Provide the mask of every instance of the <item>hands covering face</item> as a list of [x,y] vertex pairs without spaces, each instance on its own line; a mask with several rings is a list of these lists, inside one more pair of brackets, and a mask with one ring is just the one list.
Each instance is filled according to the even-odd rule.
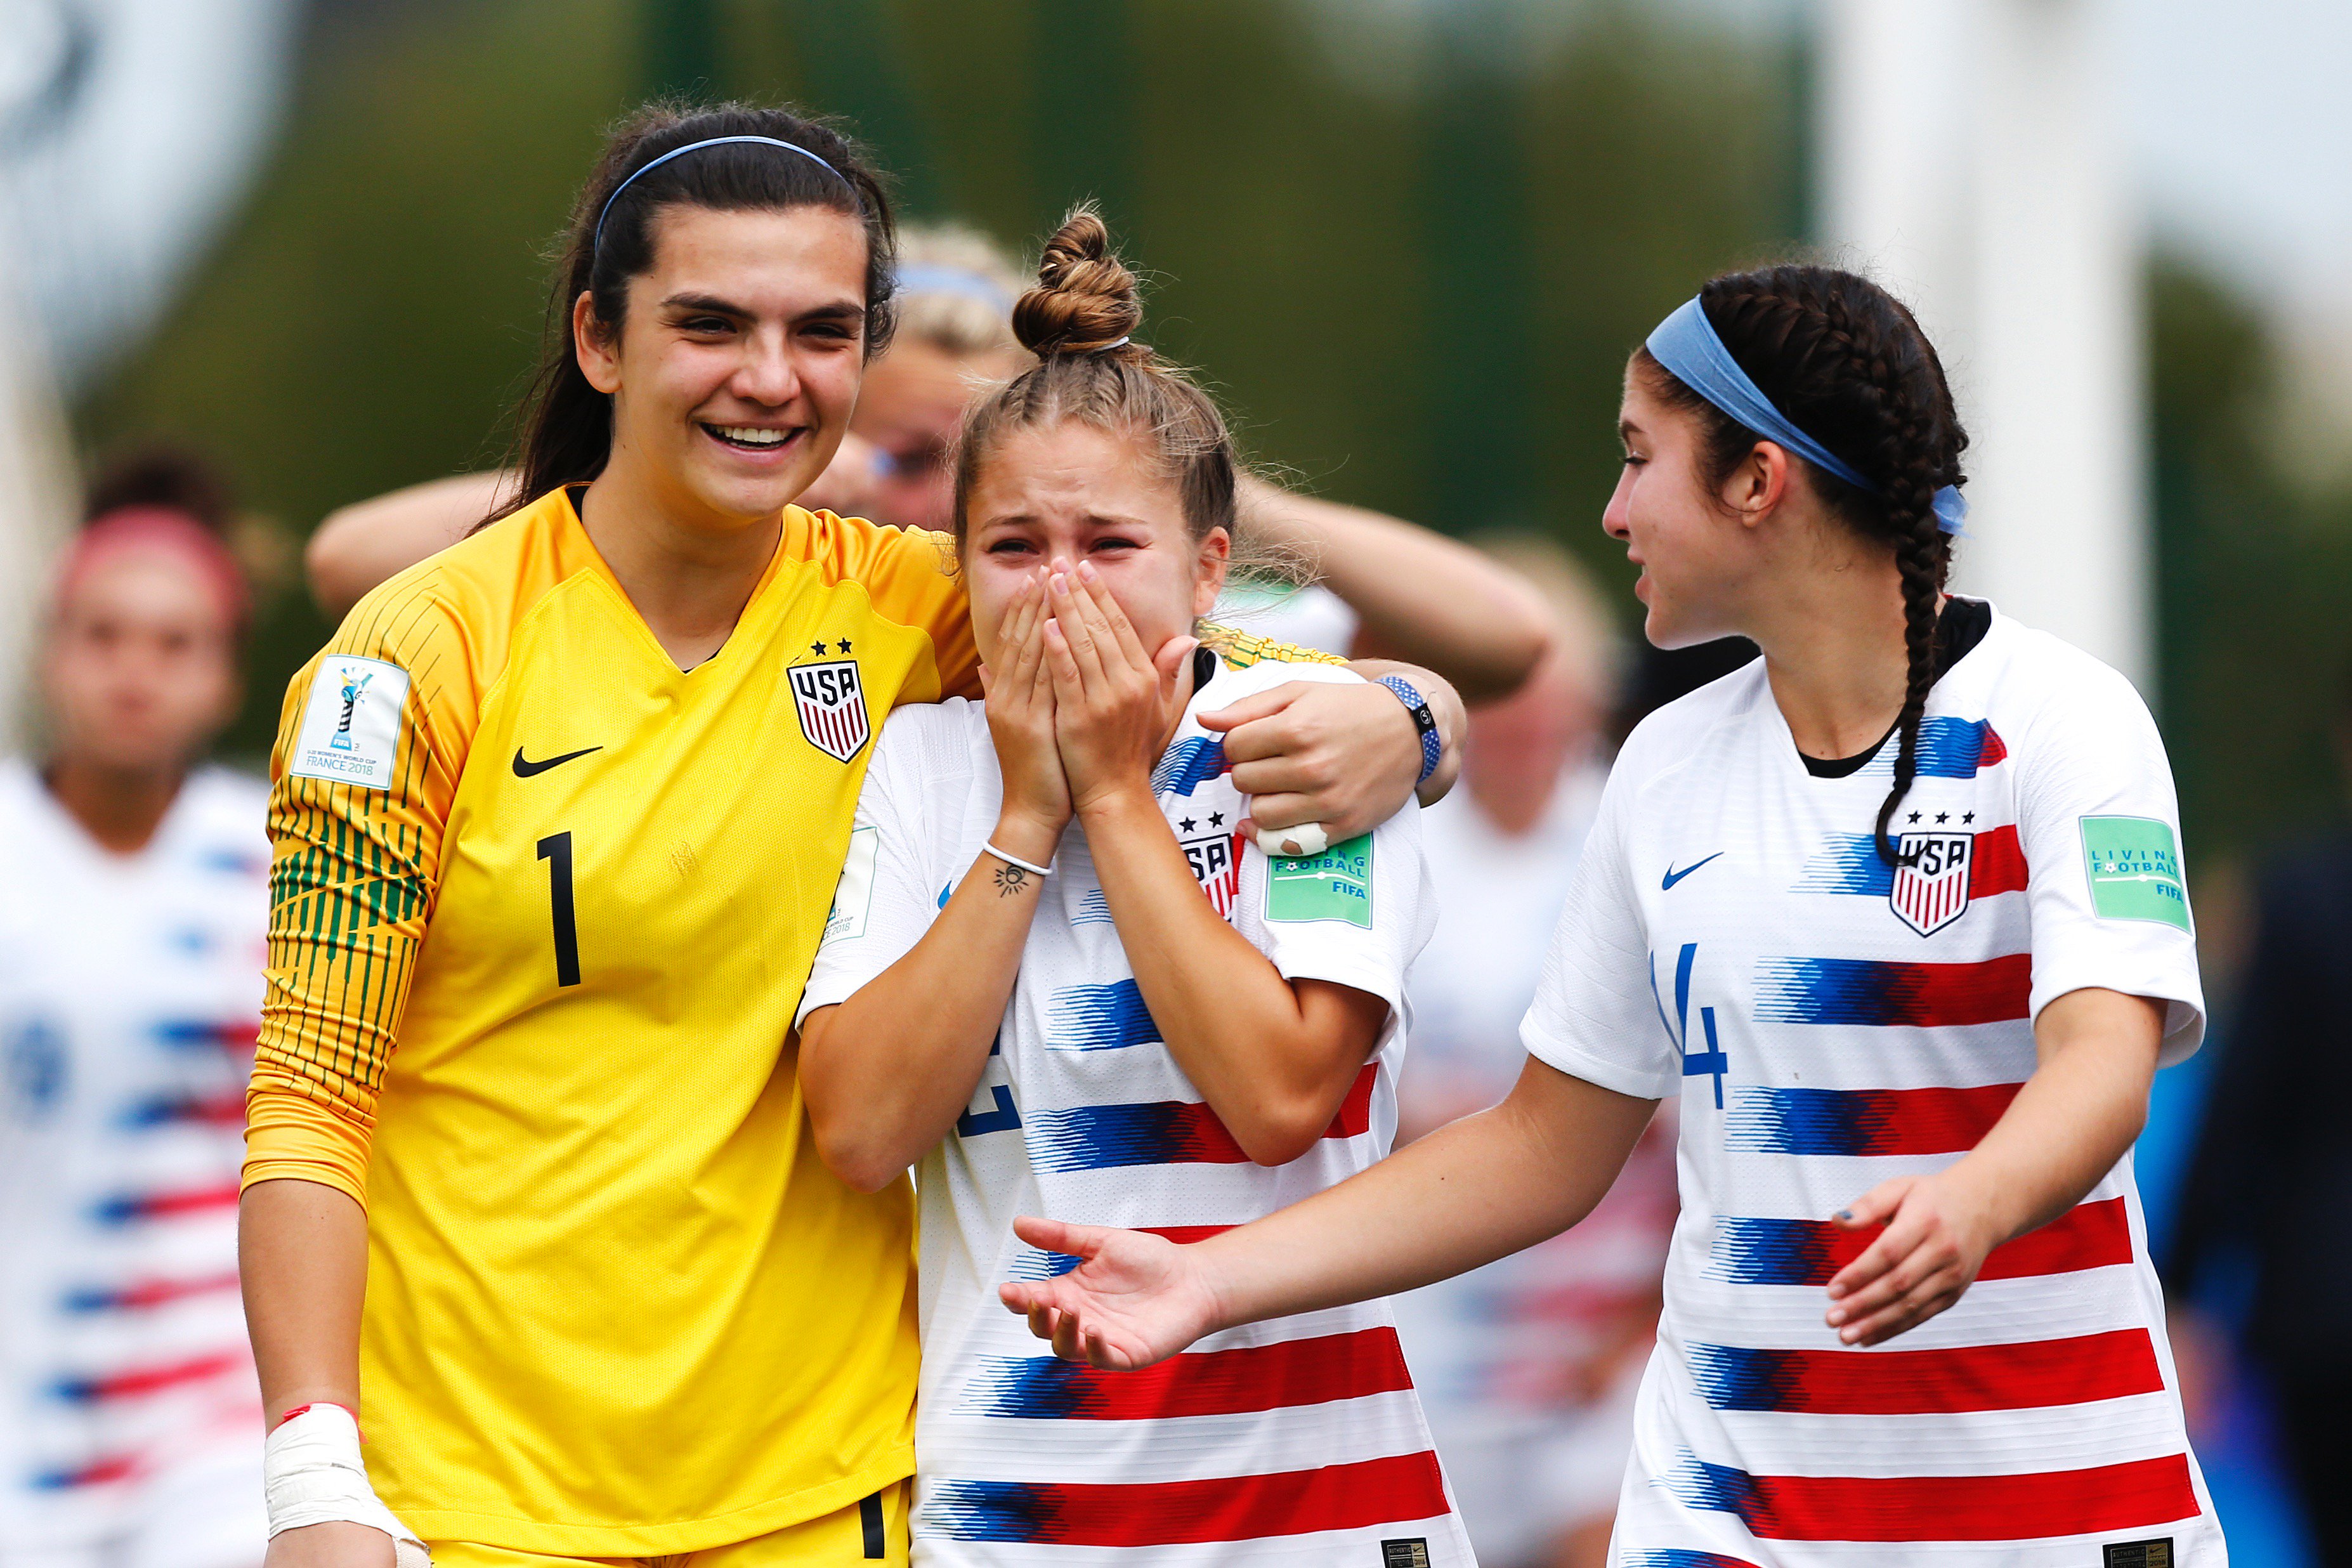
[[1091,563],[1074,569],[1058,558],[1025,579],[1008,604],[1000,627],[1001,670],[982,670],[988,716],[1004,779],[1006,810],[1020,809],[1058,831],[1070,816],[1131,793],[1150,794],[1151,772],[1192,694],[1191,657],[1198,639],[1179,635],[1149,653]]

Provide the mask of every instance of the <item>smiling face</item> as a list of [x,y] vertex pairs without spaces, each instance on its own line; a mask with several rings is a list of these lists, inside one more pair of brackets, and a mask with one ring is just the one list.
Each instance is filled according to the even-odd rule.
[[110,772],[151,773],[180,768],[200,754],[235,710],[238,691],[229,615],[178,552],[121,550],[79,574],[58,605],[43,651],[43,689],[58,753]]
[[730,212],[688,205],[667,207],[656,217],[653,265],[630,280],[625,315],[616,333],[602,329],[584,293],[573,307],[575,353],[589,382],[613,398],[614,442],[608,474],[627,477],[680,521],[725,530],[772,516],[810,485],[833,458],[857,399],[864,359],[867,241],[857,217],[819,206]]
[[[1644,630],[1649,642],[1664,649],[1689,647],[1742,631],[1740,607],[1768,563],[1757,531],[1727,496],[1710,487],[1702,470],[1703,428],[1696,418],[1659,398],[1638,370],[1628,370],[1621,409],[1620,434],[1627,453],[1620,479],[1603,515],[1608,535],[1626,544],[1628,560],[1643,570],[1634,592],[1647,610]],[[1735,472],[1726,488],[1737,489],[1748,476]]]
[[1194,540],[1175,486],[1156,471],[1148,447],[1134,438],[1073,420],[1010,430],[995,444],[975,475],[968,503],[961,557],[982,660],[998,663],[994,638],[1008,599],[1027,574],[1055,559],[1093,563],[1148,651],[1156,651],[1171,637],[1187,635],[1223,587],[1231,540],[1223,527]]

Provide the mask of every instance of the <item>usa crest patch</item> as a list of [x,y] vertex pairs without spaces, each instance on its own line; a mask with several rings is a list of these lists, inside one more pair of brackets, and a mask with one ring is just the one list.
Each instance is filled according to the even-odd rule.
[[1220,915],[1230,921],[1238,890],[1240,835],[1224,829],[1195,837],[1180,835],[1180,844],[1202,890]]
[[787,670],[803,737],[815,748],[845,764],[851,761],[870,737],[871,728],[857,664],[853,658],[793,666]]
[[1970,833],[1902,833],[1896,839],[1898,859],[1890,893],[1890,904],[1895,914],[1921,936],[1930,935],[1959,918],[1969,905],[1974,835]]

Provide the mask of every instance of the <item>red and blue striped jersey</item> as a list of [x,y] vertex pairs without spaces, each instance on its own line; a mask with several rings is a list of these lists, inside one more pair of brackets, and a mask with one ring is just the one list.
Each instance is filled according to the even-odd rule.
[[1889,1177],[1946,1168],[1978,1143],[2037,1067],[2033,1017],[2056,995],[2095,985],[2166,1003],[2165,1061],[2195,1049],[2204,1017],[2168,761],[2145,706],[2123,678],[2062,643],[2000,617],[1934,687],[1919,738],[1917,778],[1893,821],[1896,864],[1879,855],[1872,829],[1892,780],[1894,744],[1846,776],[1818,776],[1803,764],[1758,661],[1662,710],[1637,730],[1618,762],[1522,1037],[1532,1053],[1562,1070],[1632,1095],[1679,1097],[1681,1214],[1670,1252],[1660,1342],[1643,1390],[1617,1530],[1621,1563],[1843,1565],[1928,1560],[1947,1568],[2038,1568],[2101,1561],[2102,1547],[2168,1541],[2174,1563],[2221,1564],[2221,1539],[2186,1437],[2128,1155],[2062,1217],[1996,1249],[1957,1306],[1885,1346],[1850,1349],[1824,1324],[1824,1284],[1874,1238],[1833,1226],[1833,1214]]
[[[922,1363],[912,1535],[916,1563],[946,1565],[1135,1563],[1462,1565],[1472,1562],[1385,1302],[1339,1308],[1226,1331],[1140,1373],[1108,1373],[1058,1360],[997,1301],[998,1284],[1066,1271],[1077,1260],[1029,1248],[1010,1231],[1017,1214],[1148,1230],[1189,1242],[1258,1217],[1345,1179],[1386,1153],[1395,1129],[1394,1085],[1404,1043],[1404,974],[1434,923],[1415,809],[1314,861],[1270,861],[1237,833],[1249,803],[1233,786],[1219,741],[1187,717],[1153,777],[1163,812],[1210,900],[1287,977],[1344,984],[1388,1001],[1391,1022],[1321,1141],[1303,1157],[1274,1169],[1253,1164],[1160,1039],[1108,911],[1079,826],[1065,834],[1041,897],[996,1047],[957,1130],[920,1167]],[[954,700],[891,716],[865,783],[848,864],[802,1012],[843,1000],[910,949],[979,855],[1000,810],[1000,776],[981,704]],[[1356,679],[1336,666],[1268,663],[1221,671],[1194,697],[1192,712],[1219,708],[1290,679]]]

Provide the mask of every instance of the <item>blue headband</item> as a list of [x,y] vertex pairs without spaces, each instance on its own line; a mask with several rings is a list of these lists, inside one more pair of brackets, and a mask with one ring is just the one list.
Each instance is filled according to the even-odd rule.
[[908,262],[900,264],[897,272],[898,288],[904,293],[950,296],[971,299],[986,304],[1000,313],[1009,316],[1015,300],[997,281],[974,269],[936,263]]
[[[1780,413],[1733,358],[1696,297],[1667,316],[1649,336],[1645,347],[1661,366],[1739,425],[1797,453],[1820,468],[1868,493],[1877,494],[1877,488]],[[1933,509],[1938,529],[1948,534],[1960,534],[1968,513],[1967,500],[1956,486],[1946,486],[1935,492]]]
[[652,160],[630,174],[616,185],[600,210],[592,247],[600,247],[603,229],[614,203],[637,178],[675,159],[698,150],[724,144],[756,143],[787,150],[813,162],[848,187],[862,214],[863,208],[856,185],[825,160],[809,149],[783,140],[758,135],[732,135],[707,139],[684,145]]

